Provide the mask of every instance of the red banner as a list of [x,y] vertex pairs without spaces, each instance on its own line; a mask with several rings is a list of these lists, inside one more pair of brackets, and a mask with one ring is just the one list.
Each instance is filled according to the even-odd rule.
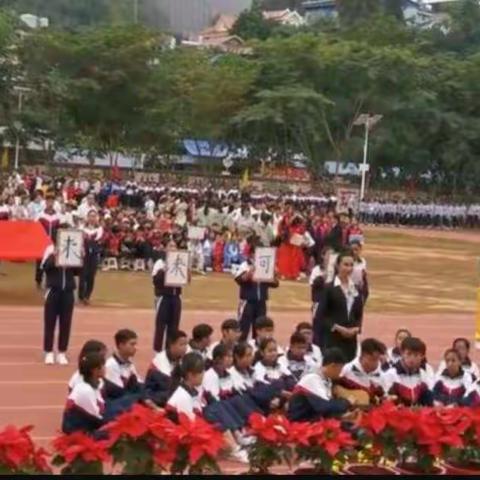
[[28,261],[42,259],[45,250],[51,241],[41,224],[37,222],[27,221],[0,221],[0,260],[21,261]]

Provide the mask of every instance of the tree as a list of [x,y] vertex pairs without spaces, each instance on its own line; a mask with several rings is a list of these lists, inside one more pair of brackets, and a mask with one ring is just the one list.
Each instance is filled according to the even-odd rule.
[[339,15],[342,25],[347,27],[367,20],[381,11],[381,5],[379,0],[336,0]]
[[240,14],[231,31],[232,34],[236,35],[245,40],[254,38],[264,40],[268,38],[272,33],[275,26],[275,22],[265,19],[261,4],[258,0],[254,0],[251,8],[245,11]]
[[[143,122],[144,107],[151,99],[150,92],[146,89],[151,72],[151,63],[159,51],[160,37],[139,27],[112,27],[76,33],[45,31],[29,38],[23,52],[29,80],[37,90],[38,100],[30,104],[33,111],[28,112],[31,119],[42,118],[41,109],[47,107],[60,121],[56,122],[58,129],[48,133],[57,139],[61,138],[63,143],[109,154],[126,151],[138,147],[138,131]],[[55,121],[42,120],[53,129]],[[65,129],[66,124],[72,127]]]

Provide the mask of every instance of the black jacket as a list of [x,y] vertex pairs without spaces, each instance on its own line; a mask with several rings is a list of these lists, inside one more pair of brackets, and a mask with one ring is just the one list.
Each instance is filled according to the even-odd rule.
[[79,275],[79,270],[74,268],[60,268],[55,265],[55,256],[52,254],[42,262],[42,268],[46,275],[46,285],[48,289],[52,289],[66,291],[72,291],[76,289],[75,276]]

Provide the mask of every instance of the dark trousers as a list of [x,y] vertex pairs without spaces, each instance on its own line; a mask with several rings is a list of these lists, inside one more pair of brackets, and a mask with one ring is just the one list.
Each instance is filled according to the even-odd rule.
[[41,265],[41,261],[39,260],[36,261],[35,276],[35,281],[39,286],[42,282],[44,272],[43,271],[40,267]]
[[67,291],[54,289],[49,289],[45,297],[44,314],[44,352],[52,352],[56,325],[58,320],[59,327],[58,346],[59,352],[67,352],[71,329],[72,318],[74,306],[74,293],[71,289]]
[[267,311],[266,301],[247,301],[241,300],[240,302],[238,314],[238,320],[240,324],[241,336],[241,341],[247,341],[251,328],[252,332],[252,338],[256,338],[257,334],[256,333],[255,322],[258,317],[265,316]]
[[154,350],[159,353],[164,348],[164,344],[165,330],[167,342],[178,329],[180,322],[182,306],[181,298],[178,296],[162,296],[157,299],[154,340]]
[[79,280],[79,285],[78,296],[80,300],[89,300],[93,291],[95,283],[95,279],[97,271],[97,260],[91,261],[85,263],[82,269]]

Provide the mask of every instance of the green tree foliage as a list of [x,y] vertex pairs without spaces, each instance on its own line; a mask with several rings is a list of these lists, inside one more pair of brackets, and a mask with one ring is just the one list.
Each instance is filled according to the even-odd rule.
[[261,4],[258,0],[254,0],[251,8],[241,13],[233,27],[231,33],[237,35],[241,38],[246,40],[251,39],[257,39],[264,40],[271,36],[276,24],[273,22],[265,19],[263,15],[263,9]]
[[[383,114],[383,119],[371,135],[370,161],[374,178],[381,182],[381,173],[400,167],[400,177],[395,181],[417,180],[427,173],[434,189],[451,192],[478,192],[480,169],[480,105],[478,83],[480,76],[479,38],[480,6],[472,0],[460,0],[452,11],[448,25],[426,31],[406,25],[384,1],[380,10],[368,2],[343,0],[341,22],[326,29],[315,27],[282,34],[278,28],[267,31],[258,3],[237,22],[235,33],[249,40],[249,54],[243,56],[189,47],[166,48],[165,36],[139,25],[101,25],[86,29],[51,28],[16,37],[12,17],[0,14],[0,53],[5,60],[1,63],[0,102],[4,124],[10,126],[20,120],[25,141],[33,138],[53,141],[56,146],[72,146],[107,152],[126,151],[156,155],[177,152],[182,139],[189,138],[228,142],[233,145],[248,145],[253,158],[259,159],[271,154],[278,160],[289,160],[295,154],[304,154],[314,174],[321,174],[324,160],[359,161],[362,157],[364,128],[353,125],[359,113]],[[29,88],[22,113],[18,115],[13,80]]]

